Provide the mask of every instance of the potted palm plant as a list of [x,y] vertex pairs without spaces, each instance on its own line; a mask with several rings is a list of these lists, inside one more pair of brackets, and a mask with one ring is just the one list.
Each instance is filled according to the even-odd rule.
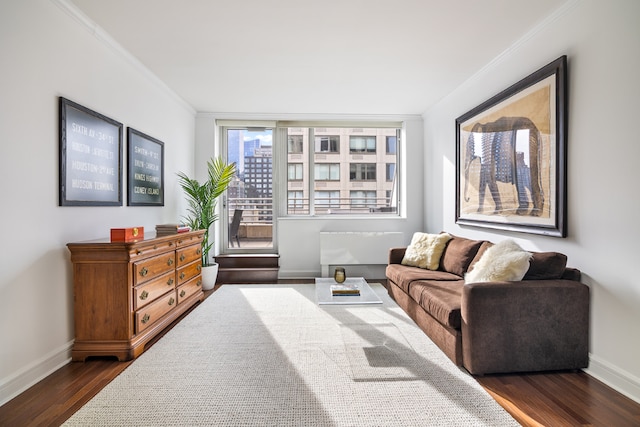
[[193,230],[205,230],[202,243],[202,268],[203,289],[208,290],[214,287],[219,266],[208,257],[215,240],[210,236],[210,228],[219,219],[216,210],[218,198],[227,190],[236,172],[236,163],[226,163],[222,157],[217,157],[209,160],[207,164],[208,174],[207,180],[202,183],[181,172],[178,173],[178,181],[186,196],[188,204],[188,214],[183,217],[185,223]]

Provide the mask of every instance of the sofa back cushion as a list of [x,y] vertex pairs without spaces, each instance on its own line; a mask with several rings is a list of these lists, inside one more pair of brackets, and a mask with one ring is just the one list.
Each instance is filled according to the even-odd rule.
[[468,272],[472,271],[475,266],[475,265],[482,257],[486,250],[495,245],[491,242],[487,241],[482,241],[482,243],[478,250],[476,254],[469,265],[467,272]]
[[581,272],[580,270],[575,268],[567,267],[564,272],[561,278],[565,280],[581,281]]
[[567,256],[561,253],[553,252],[533,252],[533,256],[530,262],[530,267],[522,280],[539,280],[558,279],[562,278],[566,268]]
[[476,255],[483,242],[479,240],[474,240],[453,236],[447,245],[441,258],[440,265],[441,270],[463,277],[469,266]]

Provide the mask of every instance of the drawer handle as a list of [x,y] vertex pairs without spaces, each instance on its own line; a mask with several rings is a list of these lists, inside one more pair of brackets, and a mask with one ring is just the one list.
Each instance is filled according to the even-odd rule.
[[174,279],[173,278],[169,278],[167,282],[168,287],[169,286],[172,286],[174,282]]
[[172,296],[168,302],[168,305],[171,306],[175,303],[175,300]]
[[168,258],[167,265],[170,266],[174,263],[174,259],[173,258],[170,258],[169,260]]
[[157,245],[154,245],[153,248],[155,251],[157,249]]
[[185,275],[184,271],[183,273],[182,271],[179,277],[181,280],[184,279]]
[[197,286],[201,286],[202,282],[201,280],[198,280],[196,283]]
[[183,242],[184,241],[180,240],[179,239],[178,244],[182,244]]
[[181,254],[180,259],[181,262],[183,262],[186,258],[184,254]]
[[180,297],[184,297],[186,294],[185,290],[182,290],[180,293]]
[[146,324],[150,319],[150,315],[149,314],[145,314],[142,319],[141,322],[142,324]]
[[142,292],[139,297],[142,300],[146,300],[149,295],[149,294],[146,290]]
[[139,255],[143,253],[143,251],[139,250],[137,250],[136,253],[136,255]]
[[169,242],[168,245],[169,246],[173,246],[174,243],[173,242]]
[[144,277],[145,276],[148,274],[148,269],[145,267],[143,267],[140,272],[140,276]]
[[197,267],[196,267],[198,271],[201,271],[202,266],[201,265],[197,265]]
[[199,247],[196,251],[196,254],[200,255],[201,254],[201,250]]

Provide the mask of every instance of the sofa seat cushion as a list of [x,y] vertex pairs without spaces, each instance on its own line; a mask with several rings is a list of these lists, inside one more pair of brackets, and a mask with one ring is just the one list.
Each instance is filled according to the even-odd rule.
[[428,270],[416,267],[405,266],[400,264],[389,264],[386,268],[386,277],[392,281],[403,290],[408,293],[410,283],[414,281],[421,280],[457,281],[462,279],[461,277],[451,273],[434,270]]
[[464,280],[452,281],[425,280],[411,282],[409,290],[409,295],[434,318],[447,327],[455,329],[461,329],[461,298]]

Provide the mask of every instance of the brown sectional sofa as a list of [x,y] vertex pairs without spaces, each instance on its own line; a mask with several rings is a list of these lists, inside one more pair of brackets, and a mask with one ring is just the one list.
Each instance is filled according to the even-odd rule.
[[392,248],[389,253],[389,263],[386,269],[388,293],[450,359],[459,366],[464,366],[471,374],[478,374],[580,369],[588,366],[589,288],[580,282],[581,274],[579,270],[566,267],[566,256],[556,252],[533,253],[529,269],[521,282],[502,282],[465,283],[464,276],[493,243],[453,236],[448,242],[440,259],[438,270],[430,270],[400,264],[407,248]]

